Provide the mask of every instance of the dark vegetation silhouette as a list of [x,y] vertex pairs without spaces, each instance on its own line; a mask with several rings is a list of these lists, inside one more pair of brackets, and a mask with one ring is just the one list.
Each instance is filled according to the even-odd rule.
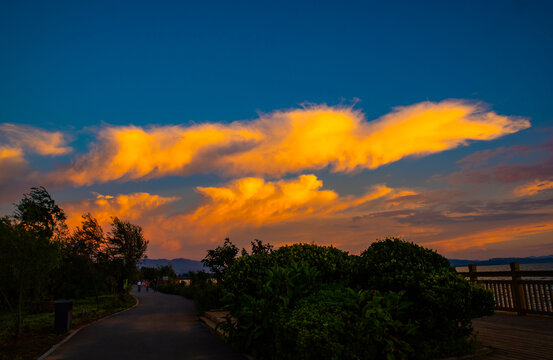
[[[396,238],[373,242],[359,257],[336,248],[311,244],[297,244],[273,250],[272,246],[256,239],[249,254],[243,249],[239,257],[238,248],[227,239],[221,246],[208,251],[204,263],[211,268],[216,281],[210,280],[207,273],[195,274],[189,285],[169,284],[172,288],[164,290],[194,298],[198,302],[208,303],[211,308],[225,308],[230,312],[226,322],[221,325],[235,347],[260,359],[426,359],[461,355],[473,350],[471,318],[493,314],[494,303],[492,293],[460,277],[446,259],[434,251]],[[201,310],[210,309],[205,305]]]
[[21,334],[23,319],[30,311],[52,310],[47,308],[42,310],[39,304],[62,298],[75,299],[94,296],[98,307],[98,296],[105,294],[117,294],[121,300],[129,294],[124,282],[136,280],[138,272],[136,265],[145,255],[148,243],[144,238],[141,227],[116,218],[112,218],[111,231],[105,235],[97,221],[89,214],[83,215],[82,224],[71,233],[65,224],[66,216],[44,187],[33,188],[18,202],[13,215],[0,218],[0,304],[13,318],[13,333],[16,339]]
[[161,281],[165,276],[169,279],[173,279],[177,278],[177,275],[171,264],[155,267],[141,267],[139,274],[139,278],[150,282],[155,281]]

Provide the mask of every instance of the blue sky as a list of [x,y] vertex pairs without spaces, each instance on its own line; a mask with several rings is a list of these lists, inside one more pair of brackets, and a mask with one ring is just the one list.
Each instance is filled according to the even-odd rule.
[[[455,99],[486,104],[486,109],[500,115],[525,117],[532,126],[483,141],[474,141],[430,154],[413,154],[381,166],[342,172],[323,166],[260,176],[266,181],[292,180],[303,174],[312,174],[341,196],[365,194],[366,188],[380,183],[421,193],[438,189],[455,189],[481,196],[481,201],[509,201],[512,190],[488,183],[490,188],[445,180],[460,169],[459,160],[474,153],[518,145],[537,146],[551,139],[553,78],[553,26],[549,18],[553,8],[551,1],[365,2],[239,2],[207,1],[57,2],[0,2],[0,123],[63,134],[63,145],[72,149],[55,154],[26,150],[18,171],[4,178],[1,208],[8,212],[15,201],[46,173],[77,164],[80,157],[105,144],[99,135],[103,129],[134,125],[145,129],[175,125],[187,127],[205,123],[227,124],[267,117],[273,120],[275,111],[292,111],[308,104],[349,107],[362,112],[367,122],[391,113],[395,107]],[[203,201],[196,187],[221,187],[241,177],[239,173],[221,174],[215,169],[137,178],[111,178],[83,184],[48,181],[45,185],[68,208],[75,207],[100,194],[114,196],[137,193],[180,198],[155,208],[157,216],[193,213]],[[204,236],[211,238],[234,234],[237,242],[247,244],[254,237],[264,237],[276,242],[312,240],[316,219],[303,223],[286,219],[277,231],[258,225],[238,230],[227,224],[219,224],[228,231]],[[449,254],[481,257],[511,254],[525,248],[521,239],[496,240],[491,248],[472,246],[462,248],[439,246],[440,235],[453,239],[453,232],[436,231],[432,239],[405,231],[406,237]],[[214,242],[185,239],[187,228],[154,236],[174,238],[170,245],[152,240],[151,256],[181,256],[199,258]],[[497,158],[487,164],[489,169],[497,165],[536,164],[548,161],[550,154],[539,149]],[[376,232],[347,234],[348,239],[331,241],[352,252],[360,250]],[[525,252],[535,255],[553,252],[553,242],[531,230],[536,248]],[[4,129],[3,146],[13,149],[23,143],[18,132]],[[549,181],[548,173],[507,183],[514,188],[535,181]],[[384,211],[376,205],[357,210],[362,216]],[[533,195],[546,201],[553,194],[547,189]],[[543,206],[532,211],[551,215],[551,207]],[[380,237],[397,233],[392,229],[380,229]],[[483,219],[474,232],[480,234],[487,228]],[[353,208],[341,217],[354,219]],[[283,237],[279,241],[268,235],[274,232]],[[91,212],[98,205],[90,200]],[[496,154],[514,153],[507,149]]]

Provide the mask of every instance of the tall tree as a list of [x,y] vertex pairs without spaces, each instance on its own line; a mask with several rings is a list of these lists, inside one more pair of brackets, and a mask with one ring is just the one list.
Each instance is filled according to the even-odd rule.
[[14,316],[16,337],[20,334],[25,305],[43,295],[43,291],[51,280],[52,271],[59,266],[60,258],[59,243],[66,234],[65,215],[63,211],[54,201],[44,187],[33,188],[18,202],[13,217],[3,217],[0,222],[0,287],[3,297]]
[[34,232],[39,236],[53,240],[61,240],[67,233],[67,227],[65,223],[66,217],[64,212],[56,203],[44,187],[32,187],[30,194],[24,194],[24,198],[19,201],[16,205],[16,209],[13,218],[30,230]]
[[142,229],[139,225],[131,224],[130,222],[121,220],[114,216],[111,230],[108,234],[107,241],[109,255],[117,273],[117,285],[119,290],[123,290],[123,283],[124,279],[131,279],[137,272],[137,265],[140,260],[145,257],[145,253],[149,242],[144,238]]
[[99,258],[103,257],[106,250],[107,242],[102,228],[96,219],[89,213],[82,216],[83,219],[81,223],[81,227],[77,227],[68,241],[68,245],[72,253],[89,258],[93,262],[98,262]]
[[16,338],[20,333],[25,307],[31,301],[41,296],[47,284],[50,280],[50,273],[59,266],[60,254],[58,245],[45,236],[41,236],[24,225],[6,217],[0,220],[0,291],[4,300],[14,317]]
[[105,276],[105,270],[108,258],[107,253],[107,242],[102,228],[97,221],[89,213],[82,216],[82,221],[81,226],[76,228],[68,239],[62,245],[63,262],[58,275],[58,285],[57,292],[58,296],[69,297],[78,297],[95,295],[97,299],[105,281],[101,281]]

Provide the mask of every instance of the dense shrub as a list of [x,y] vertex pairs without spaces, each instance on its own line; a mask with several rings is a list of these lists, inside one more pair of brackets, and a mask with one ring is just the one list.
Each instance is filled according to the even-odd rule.
[[160,282],[158,285],[158,291],[169,294],[185,296],[185,297],[189,297],[187,289],[188,287],[185,283],[181,283],[172,281],[168,281],[166,282]]
[[254,295],[259,289],[261,284],[263,284],[267,275],[268,270],[277,264],[275,257],[267,254],[258,254],[254,255],[245,255],[237,259],[235,263],[226,271],[224,281],[224,289],[229,296],[245,294]]
[[388,293],[383,295],[376,291],[362,291],[356,292],[350,289],[337,289],[335,290],[323,290],[300,301],[282,325],[286,340],[281,344],[279,353],[291,359],[380,359],[384,358],[397,359],[405,358],[413,351],[407,340],[417,328],[411,322],[404,323],[396,319],[410,304],[400,298],[402,293]]
[[467,347],[472,318],[493,313],[493,299],[490,293],[473,285],[458,275],[445,258],[435,252],[398,239],[389,239],[373,244],[358,257],[335,248],[306,244],[287,246],[271,252],[262,252],[250,255],[245,253],[225,269],[223,281],[223,301],[230,314],[224,327],[234,345],[258,359],[373,359],[433,358],[461,354]]
[[270,358],[272,354],[281,353],[278,344],[282,337],[281,320],[285,318],[298,301],[312,294],[317,287],[316,279],[317,271],[303,263],[292,262],[287,266],[274,265],[269,268],[257,268],[262,273],[251,271],[255,277],[248,278],[239,267],[239,263],[248,264],[247,269],[251,270],[256,269],[250,262],[258,263],[262,256],[266,257],[270,255],[255,255],[244,257],[227,272],[228,277],[224,284],[231,284],[232,275],[242,275],[241,279],[247,278],[247,288],[239,290],[233,286],[231,291],[226,290],[224,300],[231,313],[233,320],[238,322],[239,326],[229,322],[225,329],[229,334],[232,342],[240,349],[252,352],[259,358]]
[[222,288],[212,278],[210,274],[203,271],[195,273],[190,273],[190,283],[186,288],[187,296],[193,299],[197,309],[201,313],[210,309],[219,309],[222,305]]
[[357,279],[364,288],[376,289],[383,292],[396,291],[405,291],[407,299],[413,304],[402,321],[413,321],[418,327],[413,345],[418,358],[425,358],[455,354],[461,352],[466,346],[467,337],[472,333],[471,318],[493,314],[493,296],[487,291],[473,285],[458,275],[447,259],[433,251],[414,244],[397,239],[388,239],[374,243],[360,255]]
[[275,260],[278,265],[283,266],[293,262],[300,263],[317,270],[317,281],[323,284],[327,283],[348,284],[350,281],[352,270],[350,258],[347,252],[343,251],[331,246],[320,246],[312,244],[294,244],[294,245],[282,247],[272,253]]

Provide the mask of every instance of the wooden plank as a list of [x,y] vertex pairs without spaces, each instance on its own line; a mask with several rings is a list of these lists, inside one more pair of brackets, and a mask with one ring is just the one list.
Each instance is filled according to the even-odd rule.
[[553,317],[545,317],[529,316],[521,317],[514,315],[496,313],[495,315],[473,320],[473,324],[476,334],[477,339],[483,343],[483,345],[492,347],[494,349],[493,353],[484,359],[490,360],[519,359],[553,359]]

